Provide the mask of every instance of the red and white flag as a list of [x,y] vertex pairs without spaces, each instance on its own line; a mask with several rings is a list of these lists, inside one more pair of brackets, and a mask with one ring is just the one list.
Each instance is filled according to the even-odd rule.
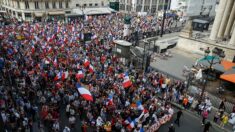
[[88,67],[90,64],[90,62],[86,59],[85,58],[84,65],[86,67]]
[[76,85],[77,89],[80,94],[84,99],[89,101],[93,101],[93,98],[89,90],[83,87],[79,84],[77,83]]
[[76,75],[76,79],[79,79],[84,78],[84,74],[82,70],[78,71],[78,73]]
[[54,67],[58,67],[58,65],[57,58],[55,58],[53,62]]
[[94,72],[94,68],[91,64],[89,67],[89,72],[92,73]]
[[60,79],[61,79],[62,75],[62,71],[61,70],[58,74],[57,72],[56,78],[55,76],[54,81],[56,81]]
[[35,53],[35,49],[34,44],[31,49],[31,53],[34,54]]
[[132,84],[131,79],[130,81],[129,77],[127,73],[124,78],[123,85],[124,88],[127,88],[131,86]]
[[62,81],[63,81],[68,78],[69,74],[69,72],[67,71],[62,73],[62,78],[61,76]]

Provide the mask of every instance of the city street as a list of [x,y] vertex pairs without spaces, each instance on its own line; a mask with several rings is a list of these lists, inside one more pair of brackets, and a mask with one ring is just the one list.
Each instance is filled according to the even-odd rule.
[[[198,118],[196,115],[188,113],[183,111],[183,115],[180,120],[181,126],[179,127],[175,124],[174,123],[175,128],[175,132],[203,132],[204,126],[201,125],[201,118]],[[174,114],[174,116],[172,120],[164,125],[160,127],[159,131],[157,132],[168,132],[168,128],[172,122],[176,119],[176,114]],[[210,132],[223,132],[223,130],[215,126],[212,126],[212,128],[210,128]],[[174,111],[177,112],[177,110]]]

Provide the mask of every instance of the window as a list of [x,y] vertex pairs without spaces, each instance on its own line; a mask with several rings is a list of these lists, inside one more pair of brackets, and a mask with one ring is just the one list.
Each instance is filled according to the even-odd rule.
[[59,3],[59,8],[63,8],[63,5],[61,1]]
[[65,11],[66,14],[70,14],[72,12],[70,11]]
[[96,4],[95,2],[95,6],[98,6],[97,2]]
[[89,5],[91,8],[92,4],[92,3],[90,3]]
[[20,4],[18,0],[17,2],[17,8],[21,9],[20,8]]
[[47,2],[45,2],[45,8],[48,9],[49,9],[49,3]]
[[88,5],[86,4],[82,5],[85,7]]
[[102,0],[101,2],[101,6],[104,6],[104,2]]
[[81,5],[77,4],[76,3],[76,7],[79,7]]
[[69,5],[67,1],[66,4],[66,8],[69,8]]
[[29,9],[29,5],[28,1],[25,1],[25,9]]
[[53,8],[56,8],[56,2],[53,2],[52,5]]
[[39,9],[38,1],[35,1],[35,9]]
[[31,13],[25,13],[25,17],[31,18],[29,17],[31,17]]
[[22,17],[22,13],[18,12],[18,17]]

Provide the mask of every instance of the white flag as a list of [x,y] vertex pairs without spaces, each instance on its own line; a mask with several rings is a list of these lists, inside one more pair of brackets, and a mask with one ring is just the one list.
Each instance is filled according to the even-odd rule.
[[196,78],[197,80],[202,78],[202,69],[199,69],[199,70],[196,75]]

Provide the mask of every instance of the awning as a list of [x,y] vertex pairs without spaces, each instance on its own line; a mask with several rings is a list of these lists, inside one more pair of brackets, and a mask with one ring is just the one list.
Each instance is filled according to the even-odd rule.
[[114,40],[113,42],[120,45],[125,46],[131,46],[133,44],[129,42],[124,40]]
[[73,9],[71,12],[71,14],[83,15],[83,11],[80,9]]
[[212,67],[216,70],[222,72],[224,72],[230,69],[235,66],[235,63],[225,60],[222,60],[220,64],[219,62],[219,58],[218,57],[208,56],[206,57],[205,57],[199,60],[197,63],[201,64],[205,66],[209,67],[212,60],[213,58],[213,63],[217,63],[215,64],[213,64]]
[[104,8],[86,8],[83,10],[85,15],[92,15],[105,14],[109,14],[113,12],[108,8],[102,7]]
[[77,17],[78,15],[78,17],[83,15],[72,13],[68,14],[65,14],[66,17]]
[[224,59],[221,63],[222,66],[223,64],[224,69],[227,70],[231,69],[231,68],[235,67],[235,63],[225,60]]
[[44,13],[42,12],[34,12],[34,15],[37,17],[42,17]]
[[220,76],[221,79],[234,83],[235,83],[235,67],[233,68],[232,69],[225,72],[225,73]]
[[54,12],[48,12],[49,15],[64,15],[66,13],[63,11],[58,11]]

